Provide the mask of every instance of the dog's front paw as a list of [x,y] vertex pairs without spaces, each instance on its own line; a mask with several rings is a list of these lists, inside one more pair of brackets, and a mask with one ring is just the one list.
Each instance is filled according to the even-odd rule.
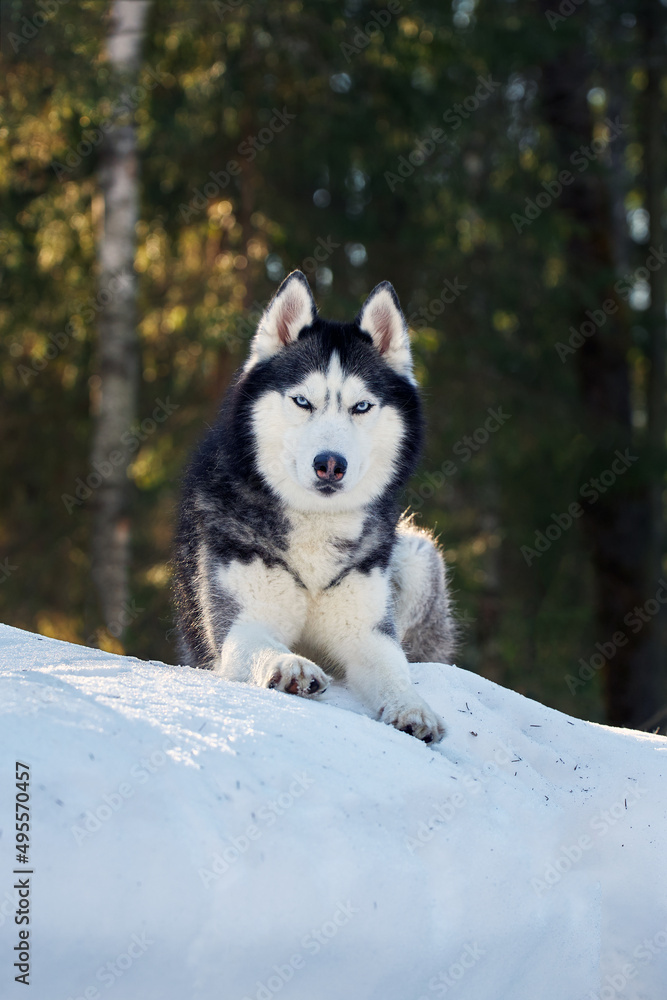
[[427,743],[436,743],[441,741],[445,734],[445,728],[442,720],[424,701],[417,696],[414,700],[390,704],[383,708],[380,714],[381,721],[394,727]]
[[331,679],[321,668],[311,661],[304,657],[289,653],[277,654],[273,657],[265,679],[265,686],[305,697],[310,697],[322,694],[328,686]]

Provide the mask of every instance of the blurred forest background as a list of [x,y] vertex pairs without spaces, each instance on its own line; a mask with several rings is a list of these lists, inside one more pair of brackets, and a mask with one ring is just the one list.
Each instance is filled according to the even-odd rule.
[[264,0],[2,0],[0,99],[0,371],[1,399],[0,618],[6,623],[68,640],[174,663],[169,558],[180,472],[244,354],[259,313],[283,276],[296,266],[307,272],[323,315],[350,319],[377,281],[391,280],[410,322],[429,423],[427,452],[405,500],[441,533],[465,630],[459,664],[576,716],[665,732],[667,717],[664,560],[665,392],[665,4],[657,0],[456,0],[445,2]]

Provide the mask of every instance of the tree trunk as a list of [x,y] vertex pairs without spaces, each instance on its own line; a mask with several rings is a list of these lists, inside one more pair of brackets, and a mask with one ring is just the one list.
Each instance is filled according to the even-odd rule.
[[[664,237],[662,218],[662,198],[665,185],[665,163],[662,138],[664,124],[661,106],[661,81],[665,68],[665,54],[663,36],[665,28],[665,9],[660,4],[645,1],[639,18],[644,37],[644,54],[647,78],[642,111],[646,208],[649,214],[649,247],[661,248]],[[663,268],[649,272],[651,302],[645,318],[649,335],[649,353],[650,363],[647,394],[647,442],[652,464],[652,530],[650,575],[656,582],[662,574],[663,530],[663,488],[666,421],[665,398],[665,281]]]
[[[138,162],[131,90],[138,84],[141,51],[150,0],[114,0],[110,7],[110,27],[107,44],[108,61],[113,71],[116,94],[113,128],[106,135],[100,150],[99,180],[104,202],[103,230],[98,246],[99,287],[98,368],[99,381],[95,396],[96,415],[92,453],[93,469],[101,481],[96,490],[92,545],[92,575],[107,630],[118,638],[129,621],[130,489],[127,471],[131,456],[122,438],[136,419],[139,369],[139,356],[136,326],[136,277],[134,271],[135,233],[139,207]],[[128,107],[120,107],[124,96]]]
[[[661,706],[662,662],[654,619],[643,621],[638,629],[629,624],[629,617],[656,592],[649,574],[651,543],[654,532],[646,450],[640,454],[631,426],[630,377],[627,356],[630,345],[630,317],[622,302],[617,312],[607,318],[577,351],[585,432],[592,443],[592,452],[581,483],[611,467],[617,449],[640,457],[610,490],[584,506],[583,525],[590,545],[595,585],[595,615],[597,632],[606,661],[603,674],[607,720],[612,725],[642,728]],[[585,318],[585,309],[599,309],[606,299],[618,300],[613,290],[615,257],[612,207],[607,186],[597,164],[582,173],[573,168],[569,157],[579,146],[589,146],[594,132],[586,94],[591,86],[590,67],[580,33],[543,70],[543,108],[557,147],[560,167],[574,174],[574,182],[564,187],[556,209],[568,214],[572,224],[568,247],[573,302],[572,323],[577,328]],[[618,632],[622,632],[627,642],[613,640]]]

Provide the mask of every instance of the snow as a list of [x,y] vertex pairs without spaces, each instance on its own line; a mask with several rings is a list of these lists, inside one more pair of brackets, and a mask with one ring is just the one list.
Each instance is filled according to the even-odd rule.
[[[667,980],[667,839],[665,783],[667,739],[569,718],[464,670],[438,664],[414,665],[414,681],[449,726],[445,740],[434,748],[372,720],[340,685],[316,702],[225,681],[212,673],[122,657],[0,626],[2,787],[0,791],[0,956],[3,973],[2,996],[29,996],[34,1000],[115,997],[124,1000],[428,1000],[444,996],[467,1000],[661,1000]],[[30,764],[31,992],[12,980],[19,927],[15,925],[14,761]]]

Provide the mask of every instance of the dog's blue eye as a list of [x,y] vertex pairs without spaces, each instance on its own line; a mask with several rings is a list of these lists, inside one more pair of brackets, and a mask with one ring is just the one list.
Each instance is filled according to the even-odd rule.
[[305,397],[301,395],[296,396],[292,398],[296,405],[302,408],[312,410],[312,405]]
[[361,414],[370,411],[370,410],[374,404],[371,403],[367,400],[358,402],[352,409],[352,412]]

